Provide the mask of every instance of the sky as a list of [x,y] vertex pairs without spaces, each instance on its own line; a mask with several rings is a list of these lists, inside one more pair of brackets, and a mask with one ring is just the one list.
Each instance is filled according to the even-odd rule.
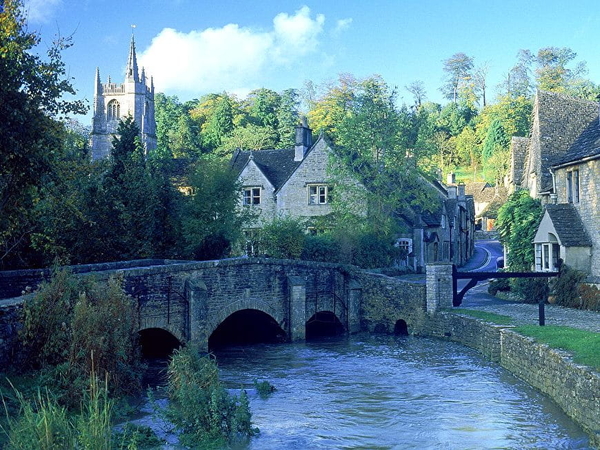
[[[289,88],[301,89],[307,80],[319,85],[337,79],[340,74],[349,73],[361,79],[377,74],[398,91],[399,102],[412,103],[412,96],[404,87],[417,80],[424,82],[428,100],[445,103],[439,90],[443,82],[443,61],[460,51],[474,58],[475,66],[488,66],[488,98],[494,97],[496,87],[514,64],[519,49],[528,49],[534,52],[544,47],[568,47],[577,52],[577,61],[586,61],[591,81],[600,83],[600,14],[596,1],[517,0],[251,0],[25,0],[29,30],[41,33],[43,50],[57,35],[72,36],[74,45],[62,54],[79,99],[86,99],[92,106],[95,70],[99,68],[102,82],[122,82],[132,33],[135,38],[138,62],[153,78],[156,90],[184,102],[206,94],[226,91],[244,98],[251,90],[263,87],[279,92]],[[90,113],[78,120],[91,123]]]

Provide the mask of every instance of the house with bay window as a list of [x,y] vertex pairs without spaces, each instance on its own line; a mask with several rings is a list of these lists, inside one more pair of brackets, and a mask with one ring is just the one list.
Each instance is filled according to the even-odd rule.
[[[531,135],[525,145],[513,148],[512,171],[513,188],[527,188],[532,196],[541,199],[545,209],[544,214],[535,236],[533,244],[535,248],[535,270],[540,271],[553,271],[557,269],[559,260],[572,267],[588,274],[588,282],[600,283],[600,128],[599,103],[575,98],[559,94],[539,91],[535,101]],[[523,155],[514,154],[521,148]],[[521,166],[513,161],[522,161]]]

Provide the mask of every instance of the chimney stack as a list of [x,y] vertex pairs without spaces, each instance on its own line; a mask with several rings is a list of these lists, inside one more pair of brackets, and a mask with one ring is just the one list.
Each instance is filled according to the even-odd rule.
[[449,199],[456,199],[457,197],[457,186],[449,186],[447,189]]
[[454,172],[452,172],[447,175],[447,185],[452,185],[456,183],[456,177]]
[[460,183],[457,187],[458,189],[457,194],[458,192],[458,199],[461,200],[465,200],[465,185],[464,183]]
[[296,127],[295,154],[294,161],[302,161],[308,150],[312,145],[312,130],[308,126],[307,122],[306,117],[302,117],[302,123]]

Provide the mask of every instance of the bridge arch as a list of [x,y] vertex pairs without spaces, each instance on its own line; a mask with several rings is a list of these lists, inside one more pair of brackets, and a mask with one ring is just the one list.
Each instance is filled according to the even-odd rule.
[[270,315],[263,311],[256,309],[241,309],[236,311],[224,319],[214,330],[208,337],[208,349],[212,350],[225,345],[230,345],[251,344],[269,342],[283,342],[288,340],[287,334],[280,324]]
[[170,356],[174,350],[179,348],[183,345],[183,341],[179,339],[169,331],[161,328],[145,328],[138,331],[140,345],[143,357],[148,358],[164,358]]
[[306,321],[306,338],[309,339],[327,336],[335,336],[343,334],[349,330],[346,330],[339,317],[332,311],[318,311]]

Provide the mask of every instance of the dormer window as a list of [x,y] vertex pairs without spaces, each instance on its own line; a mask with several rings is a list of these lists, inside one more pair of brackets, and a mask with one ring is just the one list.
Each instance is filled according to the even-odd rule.
[[251,187],[249,188],[245,188],[243,192],[243,205],[259,205],[261,202],[261,187]]
[[308,185],[308,205],[318,205],[325,204],[329,203],[329,199],[330,189],[327,185],[321,184],[315,184],[311,185]]

